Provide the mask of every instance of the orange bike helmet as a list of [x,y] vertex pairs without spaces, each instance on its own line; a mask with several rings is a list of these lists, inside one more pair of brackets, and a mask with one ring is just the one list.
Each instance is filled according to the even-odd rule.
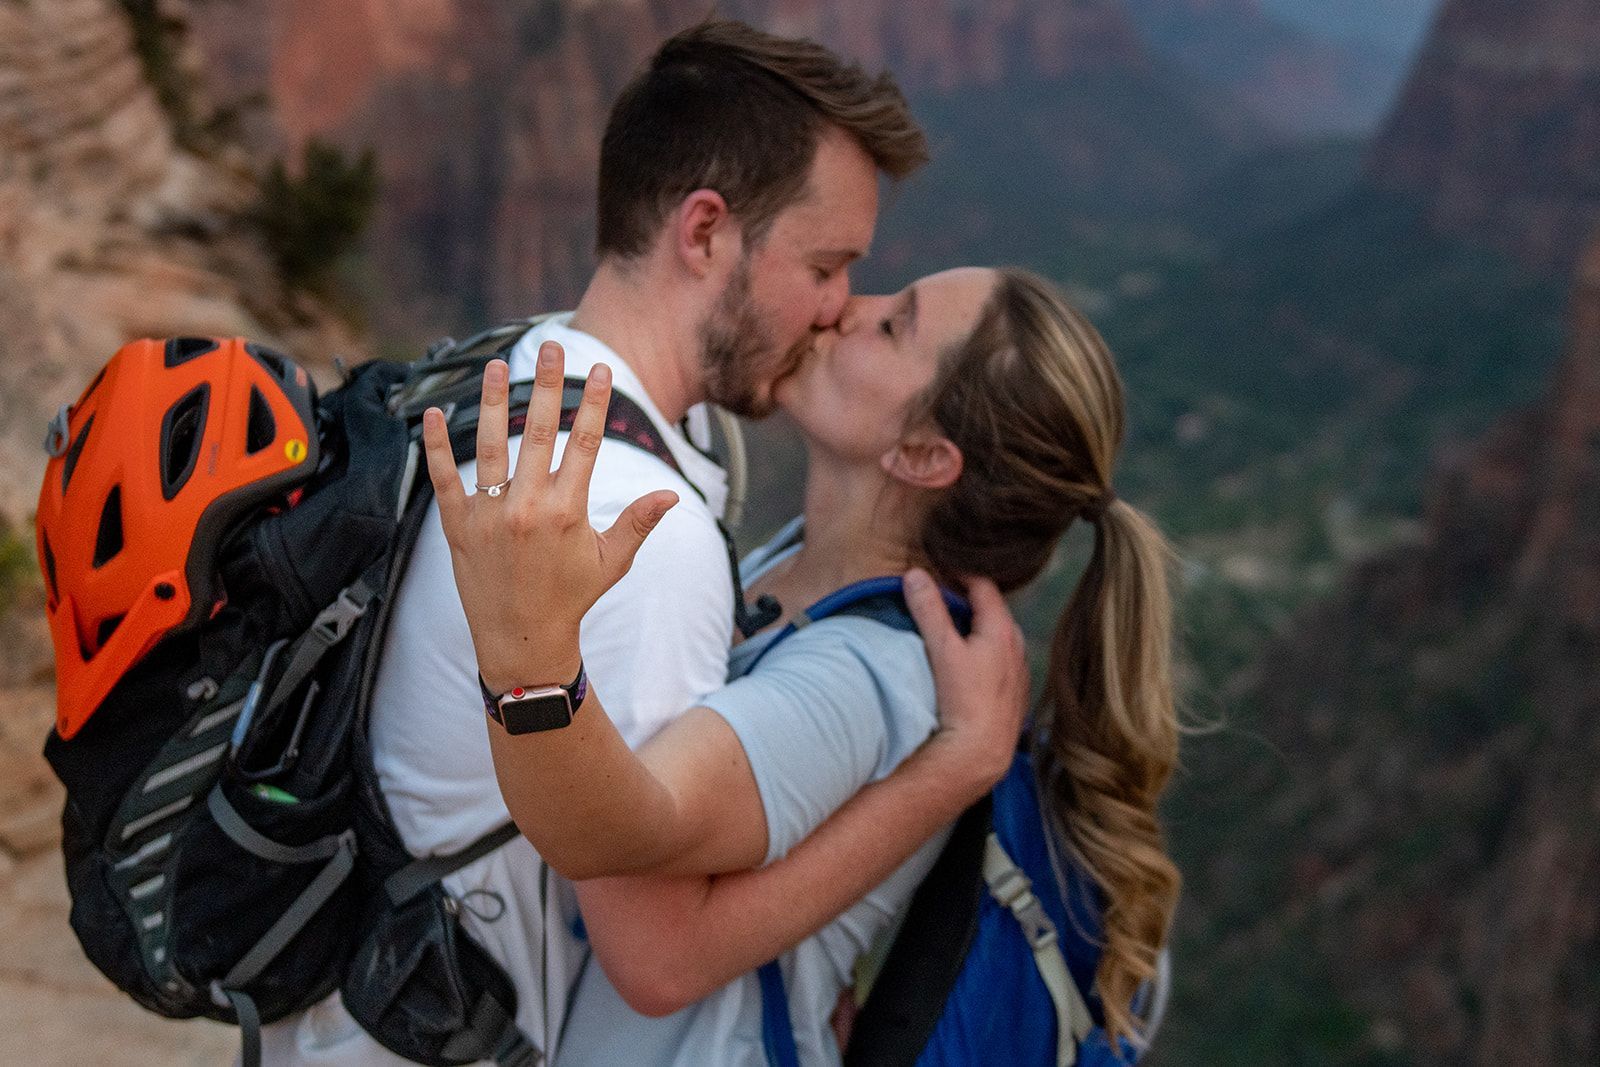
[[258,507],[280,500],[315,470],[319,454],[314,418],[315,390],[304,370],[282,356],[240,339],[137,340],[122,347],[72,406],[63,407],[51,424],[45,447],[50,454],[37,511],[36,533],[57,665],[59,735],[66,740],[79,731],[123,674],[168,633],[211,616],[223,598],[215,566],[219,545],[236,521]]

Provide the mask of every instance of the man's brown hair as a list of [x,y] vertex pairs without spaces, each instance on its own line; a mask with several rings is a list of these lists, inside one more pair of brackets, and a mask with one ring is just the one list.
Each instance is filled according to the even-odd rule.
[[927,160],[927,142],[896,83],[886,72],[873,77],[811,40],[777,37],[732,20],[709,20],[669,38],[621,94],[611,113],[600,151],[597,249],[600,256],[634,257],[646,251],[666,215],[691,191],[707,187],[721,194],[751,243],[759,241],[779,212],[802,195],[821,136],[830,125],[848,133],[890,178],[902,179]]

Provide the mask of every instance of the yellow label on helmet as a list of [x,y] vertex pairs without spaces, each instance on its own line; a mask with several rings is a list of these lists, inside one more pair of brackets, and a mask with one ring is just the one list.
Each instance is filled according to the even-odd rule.
[[285,446],[285,454],[291,462],[300,463],[306,456],[306,443],[299,439],[290,439]]

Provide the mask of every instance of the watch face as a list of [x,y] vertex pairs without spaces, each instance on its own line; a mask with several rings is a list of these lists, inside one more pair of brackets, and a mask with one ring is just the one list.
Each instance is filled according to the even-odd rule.
[[530,691],[520,688],[514,689],[500,701],[499,708],[502,722],[508,734],[520,734],[560,728],[569,725],[572,720],[572,705],[567,693],[559,686]]

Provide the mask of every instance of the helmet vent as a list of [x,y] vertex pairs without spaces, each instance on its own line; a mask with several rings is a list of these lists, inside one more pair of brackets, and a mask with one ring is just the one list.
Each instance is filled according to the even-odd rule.
[[189,338],[174,338],[167,342],[165,349],[165,365],[169,368],[175,367],[215,350],[218,348],[218,342],[209,338]]
[[90,416],[69,448],[64,459],[62,470],[62,492],[65,493],[83,449],[94,421],[94,414]]
[[110,639],[125,618],[125,614],[119,614],[107,618],[101,621],[98,627],[96,637],[96,651],[103,648]]
[[273,374],[280,379],[285,379],[288,375],[288,361],[283,355],[269,348],[253,343],[247,343],[245,347],[247,352],[255,358]]
[[122,549],[124,544],[122,519],[120,486],[115,486],[111,490],[102,509],[92,565],[95,568],[99,568],[116,556]]
[[254,454],[268,447],[276,437],[276,424],[271,408],[264,394],[256,387],[252,385],[248,417],[246,448],[247,454]]
[[173,499],[193,473],[199,456],[206,423],[210,388],[209,383],[203,383],[190,391],[173,404],[163,416],[160,459],[163,494],[166,500]]
[[59,599],[56,574],[56,561],[47,535],[42,535],[44,568],[50,599],[53,604]]

